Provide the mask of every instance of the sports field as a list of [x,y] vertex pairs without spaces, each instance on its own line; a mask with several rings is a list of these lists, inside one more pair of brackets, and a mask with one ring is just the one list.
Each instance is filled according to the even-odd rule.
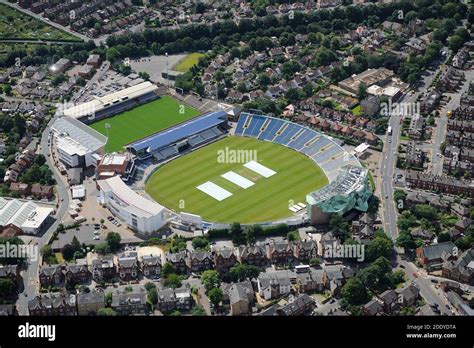
[[[183,211],[200,215],[206,220],[217,222],[235,222],[248,223],[272,221],[292,216],[292,212],[288,209],[290,201],[306,203],[305,194],[327,185],[328,181],[323,171],[312,161],[304,155],[280,145],[248,138],[232,136],[219,141],[170,162],[159,168],[149,179],[146,184],[146,192],[159,203],[178,212]],[[245,161],[240,163],[220,163],[219,158],[219,151],[227,150],[256,150],[257,162],[262,165],[276,172],[273,176],[266,178],[245,167]],[[205,184],[208,180],[233,194],[220,202],[196,188],[200,185]],[[231,171],[255,183],[250,187],[245,189],[220,176]]]
[[178,62],[174,68],[174,70],[182,72],[186,72],[193,66],[197,64],[200,57],[204,56],[204,54],[200,53],[192,53],[190,54],[189,54]]
[[200,114],[199,110],[186,106],[170,96],[162,96],[161,98],[146,104],[137,107],[118,115],[97,122],[90,125],[93,129],[107,136],[107,130],[104,125],[109,123],[108,139],[105,150],[108,152],[118,151],[122,149],[124,145],[167,128],[185,121]]

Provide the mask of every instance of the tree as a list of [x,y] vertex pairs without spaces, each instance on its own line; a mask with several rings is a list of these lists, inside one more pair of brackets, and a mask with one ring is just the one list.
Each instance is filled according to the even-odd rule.
[[209,291],[213,288],[219,287],[221,280],[218,272],[214,270],[207,270],[202,273],[201,278],[201,282],[207,291]]
[[105,242],[103,242],[96,245],[95,244],[94,250],[99,254],[105,254],[110,253],[110,249],[107,243]]
[[400,233],[396,240],[396,245],[400,247],[402,247],[406,249],[410,249],[411,250],[416,248],[416,245],[414,241],[412,236],[409,233],[405,232],[400,232]]
[[237,264],[232,267],[231,267],[229,271],[229,275],[232,281],[236,282],[244,280],[248,278],[252,279],[258,277],[259,273],[260,273],[259,269],[255,266],[253,265],[241,264]]
[[460,36],[458,35],[454,35],[450,37],[448,41],[449,41],[449,48],[455,52],[456,52],[462,47],[464,43],[464,39]]
[[115,232],[109,232],[106,237],[106,241],[111,251],[112,252],[113,252],[117,251],[120,247],[121,238],[120,234],[119,234]]
[[429,220],[433,221],[438,219],[438,214],[435,208],[429,205],[425,204],[419,204],[415,206],[414,213],[415,215],[418,219],[425,218]]
[[148,302],[149,302],[154,305],[157,304],[158,300],[158,295],[156,287],[155,288],[151,288],[148,292],[147,296]]
[[6,297],[12,295],[16,292],[16,286],[15,282],[11,279],[7,278],[0,278],[0,297]]
[[367,85],[363,82],[362,81],[359,85],[357,95],[358,100],[360,101],[366,97],[367,95]]
[[12,92],[12,87],[9,85],[7,85],[3,87],[3,89],[4,93],[8,96],[10,96]]
[[368,244],[366,252],[366,259],[369,261],[374,260],[380,257],[390,258],[393,248],[393,242],[387,237],[376,237]]
[[205,250],[207,249],[209,245],[209,241],[207,238],[201,237],[195,237],[194,239],[193,237],[192,244],[193,248],[197,250]]
[[162,278],[166,278],[171,274],[175,273],[176,271],[174,267],[170,262],[166,262],[163,266],[161,270],[161,276]]
[[368,295],[364,285],[361,280],[356,277],[349,279],[346,284],[342,287],[341,292],[342,298],[350,305],[360,305],[366,302]]
[[72,260],[75,251],[72,245],[70,244],[65,244],[61,250],[61,252],[65,260]]
[[312,266],[319,266],[321,264],[321,260],[318,258],[313,258],[309,260],[309,265]]
[[220,305],[219,304],[222,300],[224,295],[222,289],[218,288],[214,288],[208,291],[208,297],[211,303],[212,303],[216,306]]
[[47,244],[41,248],[41,255],[46,259],[52,256],[53,254],[52,248],[51,245]]
[[207,314],[203,307],[200,305],[196,305],[191,311],[191,315],[194,316],[207,316]]
[[144,288],[148,291],[150,291],[152,289],[156,289],[156,285],[152,282],[147,282],[144,286]]
[[112,292],[107,292],[105,296],[105,306],[109,307],[112,304],[113,294]]
[[290,231],[289,233],[288,231],[287,237],[288,241],[296,241],[299,237],[297,232],[295,231]]
[[180,288],[182,285],[181,278],[179,275],[172,273],[173,274],[169,274],[167,278],[165,278],[165,285],[172,288]]
[[257,82],[260,87],[262,90],[266,90],[268,86],[271,82],[271,80],[269,76],[263,73],[264,74],[259,74],[257,78]]
[[111,308],[101,308],[97,311],[97,315],[100,316],[116,316],[116,312]]
[[233,243],[239,245],[244,243],[242,227],[241,227],[240,223],[236,222],[233,222],[231,226],[229,232],[230,235],[232,239]]

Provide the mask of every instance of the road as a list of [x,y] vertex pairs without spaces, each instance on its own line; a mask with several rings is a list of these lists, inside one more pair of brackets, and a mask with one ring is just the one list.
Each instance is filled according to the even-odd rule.
[[[417,267],[413,263],[409,262],[399,259],[398,262],[399,265],[403,265],[406,277],[411,281],[415,283],[420,290],[421,295],[425,299],[428,304],[438,304],[441,314],[448,315],[452,315],[451,311],[446,308],[446,306],[448,303],[441,294],[436,292],[433,286],[435,284],[430,281],[428,277],[421,273]],[[415,277],[414,274],[415,273],[420,276]]]
[[[379,177],[382,178],[382,216],[385,232],[395,241],[398,236],[397,219],[397,206],[393,199],[394,189],[393,185],[395,172],[398,149],[400,141],[401,126],[400,115],[390,115],[389,125],[392,129],[392,136],[386,136]],[[426,276],[416,277],[412,275],[421,271],[412,263],[406,262],[397,255],[396,260],[396,264],[405,266],[404,271],[407,279],[414,282],[419,287],[421,295],[428,303],[437,303],[442,314],[451,315],[450,311],[446,309],[446,303],[443,297],[434,290],[431,283]],[[398,102],[401,103],[415,103],[421,93],[427,90],[436,75],[437,70],[423,77],[420,88],[416,91],[404,95]]]
[[[388,124],[392,129],[392,136],[386,136],[380,169],[379,177],[382,178],[382,216],[384,224],[384,230],[394,241],[398,236],[398,230],[396,224],[397,218],[396,205],[393,199],[394,188],[393,185],[398,149],[400,143],[401,125],[400,118],[405,117],[398,115],[391,115]],[[423,85],[418,90],[404,95],[397,103],[416,103],[420,94],[428,88],[436,75],[436,72],[423,77],[421,84]]]
[[[48,243],[57,227],[64,219],[67,213],[70,202],[70,196],[67,184],[55,165],[50,145],[48,141],[50,131],[50,127],[61,114],[57,111],[51,119],[42,134],[39,151],[45,156],[48,165],[52,171],[55,179],[57,183],[56,187],[56,193],[59,205],[56,212],[55,221],[41,237],[37,239],[37,245],[39,249]],[[38,291],[38,271],[42,261],[41,256],[37,261],[29,260],[27,269],[23,273],[24,289],[17,302],[17,309],[20,315],[28,315],[28,300],[37,295]],[[100,79],[105,72],[110,68],[110,61],[104,61],[101,67],[86,85],[73,95],[73,100],[78,98],[86,87],[91,85]]]

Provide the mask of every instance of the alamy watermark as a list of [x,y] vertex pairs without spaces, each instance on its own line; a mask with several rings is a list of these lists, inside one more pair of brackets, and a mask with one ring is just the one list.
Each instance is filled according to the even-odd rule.
[[335,243],[331,245],[326,245],[324,248],[324,258],[343,259],[355,259],[359,262],[363,262],[365,259],[365,245],[361,244],[337,244]]
[[217,162],[221,164],[225,164],[246,163],[253,161],[257,161],[257,150],[236,149],[232,149],[228,147],[226,147],[217,151]]
[[411,117],[420,115],[420,102],[407,103],[409,102],[393,102],[390,100],[387,102],[382,102],[380,105],[380,114],[384,116],[401,116],[405,117],[406,116]]
[[32,245],[28,245],[20,244],[22,245],[13,244],[7,241],[5,244],[0,244],[0,259],[25,259],[27,258],[32,261],[37,261],[39,256],[39,251],[38,246]]

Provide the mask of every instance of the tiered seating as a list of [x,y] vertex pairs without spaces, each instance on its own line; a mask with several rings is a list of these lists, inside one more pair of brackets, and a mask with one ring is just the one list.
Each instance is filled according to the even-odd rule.
[[259,139],[269,141],[283,145],[305,154],[323,168],[330,181],[337,177],[337,169],[348,164],[358,165],[359,163],[356,158],[348,154],[335,142],[323,134],[314,130],[302,126],[298,124],[275,118],[258,115],[251,115],[244,113],[241,116],[237,125],[235,134]]
[[212,139],[216,137],[216,135],[209,129],[204,131],[199,134],[201,137],[207,141]]
[[278,143],[286,146],[291,140],[291,139],[297,132],[301,131],[301,127],[298,125],[293,124],[289,124],[287,128],[278,136],[273,140]]
[[256,137],[258,136],[260,132],[264,122],[265,122],[266,118],[262,116],[256,116],[254,115],[248,127],[244,132],[243,135],[251,137]]
[[324,151],[321,151],[312,157],[317,163],[321,164],[328,160],[332,157],[341,152],[339,148],[333,145],[327,145],[324,149]]
[[222,135],[223,134],[225,133],[216,127],[214,127],[210,129],[212,133],[215,133],[213,134],[217,137]]
[[312,130],[308,129],[304,129],[296,139],[289,143],[288,142],[288,146],[298,151],[304,146],[304,144],[314,138],[315,134]]
[[173,147],[169,147],[162,149],[159,151],[160,153],[163,157],[168,158],[173,156],[178,155],[179,152]]
[[274,119],[272,119],[270,123],[264,132],[260,135],[258,139],[263,140],[272,140],[275,136],[277,131],[281,128],[284,123],[282,120]]
[[198,135],[193,136],[190,138],[189,139],[189,144],[194,147],[197,146],[198,146],[206,142],[206,141],[202,136],[198,134]]

